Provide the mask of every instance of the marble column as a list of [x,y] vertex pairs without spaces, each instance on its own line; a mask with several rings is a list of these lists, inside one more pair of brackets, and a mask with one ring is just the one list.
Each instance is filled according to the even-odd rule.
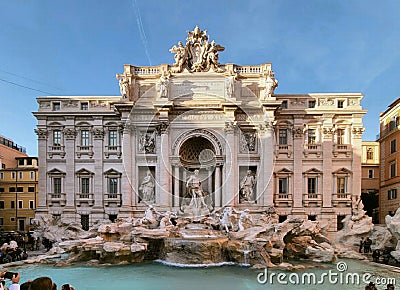
[[227,123],[225,130],[225,150],[226,158],[224,172],[224,184],[222,202],[222,206],[233,206],[238,203],[237,197],[239,188],[237,174],[238,170],[237,157],[237,147],[235,143],[235,127],[237,126],[232,123]]
[[303,133],[304,125],[301,120],[295,120],[295,124],[292,133],[293,131],[293,181],[291,185],[291,190],[289,191],[293,193],[293,214],[296,215],[298,214],[302,216],[304,215],[303,198],[303,194],[305,193],[305,189],[303,179],[303,168],[304,148],[304,135]]
[[179,191],[179,185],[180,181],[179,179],[180,169],[179,165],[175,165],[174,168],[174,200],[173,205],[174,207],[178,207],[180,206]]
[[132,189],[131,182],[133,182],[132,177],[132,164],[130,163],[135,163],[135,159],[133,158],[135,154],[135,147],[132,148],[132,137],[134,130],[133,125],[129,124],[125,124],[123,129],[122,144],[122,152],[124,163],[124,169],[122,173],[121,180],[122,207],[120,211],[121,217],[129,217],[131,213],[132,209],[132,203],[133,193]]
[[169,209],[171,208],[172,200],[171,188],[170,184],[171,178],[169,154],[169,133],[168,128],[166,123],[160,123],[159,128],[160,138],[158,138],[159,142],[157,154],[158,154],[157,165],[159,172],[159,178],[156,189],[158,193],[156,196],[156,204],[163,208]]
[[94,198],[94,204],[93,208],[92,213],[98,215],[92,217],[95,219],[100,219],[104,218],[104,205],[103,203],[105,191],[104,188],[104,174],[103,165],[104,143],[103,145],[104,137],[104,130],[102,127],[102,117],[95,119],[95,126],[92,131],[93,137],[93,149],[94,169],[94,184],[93,188]]
[[217,165],[215,169],[215,197],[214,195],[215,201],[215,206],[216,208],[221,207],[221,169],[220,165]]
[[257,181],[257,196],[261,196],[258,201],[261,205],[274,206],[274,199],[273,192],[274,194],[272,177],[274,168],[274,158],[275,160],[274,151],[275,147],[274,136],[274,130],[271,122],[266,122],[266,125],[259,132],[260,142],[261,146],[260,151],[261,158],[260,162],[260,166],[257,171],[257,176],[259,177]]
[[44,128],[39,128],[35,131],[38,136],[38,154],[40,162],[38,164],[38,174],[40,177],[38,180],[38,198],[36,208],[36,215],[44,214],[48,214],[47,207],[47,203],[48,195],[50,188],[47,188],[47,184],[48,176],[46,171],[47,169],[47,158],[48,158],[47,154],[48,146],[47,142],[48,138],[48,130]]
[[74,118],[66,118],[66,126],[64,130],[65,152],[66,168],[65,185],[64,189],[66,194],[66,205],[63,212],[63,219],[71,221],[75,220],[75,201],[77,190],[75,185],[76,177],[75,172],[76,144],[75,140],[76,138],[77,132],[74,127]]

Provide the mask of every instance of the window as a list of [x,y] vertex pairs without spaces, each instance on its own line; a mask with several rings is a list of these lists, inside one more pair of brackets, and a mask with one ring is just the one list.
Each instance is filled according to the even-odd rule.
[[390,178],[392,178],[396,177],[396,162],[394,161],[390,163]]
[[0,193],[1,193],[5,192],[5,188],[4,187],[0,187]]
[[27,165],[32,165],[33,163],[32,164],[32,159],[27,159]]
[[34,209],[34,200],[29,200],[29,207],[30,209]]
[[288,143],[287,129],[279,129],[279,145],[287,145]]
[[22,200],[18,200],[18,208],[22,209],[23,207],[23,201]]
[[287,100],[283,100],[285,101],[282,101],[281,108],[283,109],[287,109],[288,105],[288,104]]
[[316,130],[314,129],[308,129],[308,144],[316,144]]
[[345,134],[345,130],[343,129],[337,129],[336,132],[337,140],[337,144],[345,144],[345,139],[344,141]]
[[18,165],[23,166],[24,165],[24,161],[25,160],[21,159],[19,160],[18,161]]
[[61,177],[57,177],[53,178],[53,193],[56,194],[61,194],[62,190],[61,192]]
[[87,177],[82,177],[81,180],[81,193],[84,194],[89,194],[89,183],[90,179]]
[[374,178],[374,170],[373,169],[369,169],[368,172],[368,178]]
[[23,192],[24,190],[23,189],[25,188],[21,187],[17,187],[17,192]]
[[62,139],[61,141],[62,136],[61,134],[61,130],[54,130],[53,133],[53,146],[61,146],[62,142],[61,143]]
[[31,180],[35,179],[35,174],[32,170],[30,173],[30,178]]
[[84,147],[88,147],[89,145],[89,130],[82,130],[81,133],[81,146]]
[[23,179],[23,172],[19,171],[21,172],[18,172],[18,177],[20,180]]
[[338,100],[337,107],[340,108],[344,108],[344,100]]
[[284,177],[286,178],[279,178],[279,194],[287,194],[288,192],[288,177]]
[[308,103],[308,108],[315,108],[316,104],[316,101],[314,100],[309,100]]
[[0,226],[3,226],[4,224],[4,219],[2,218],[0,218]]
[[398,116],[396,116],[392,118],[389,123],[389,131],[391,131],[395,129],[398,125],[399,124],[399,120]]
[[108,137],[108,143],[109,147],[116,147],[117,145],[117,130],[110,130],[108,135],[109,139]]
[[397,199],[397,189],[390,189],[392,190],[388,190],[388,200]]
[[14,209],[15,207],[15,202],[13,199],[10,204],[10,208]]
[[396,152],[396,139],[392,139],[394,140],[391,140],[390,145],[390,153],[392,154]]
[[312,221],[316,221],[317,216],[315,215],[308,215],[308,220]]
[[28,188],[28,192],[32,192],[30,193],[35,192],[35,187],[33,186],[29,186]]
[[374,158],[374,153],[372,148],[370,146],[367,150],[367,160],[373,160]]
[[0,200],[0,209],[4,209],[5,208],[5,204],[3,200]]
[[11,177],[12,179],[16,179],[16,172],[11,172]]
[[10,217],[10,221],[12,222],[15,222],[15,217]]
[[109,178],[109,184],[108,188],[109,192],[110,195],[114,195],[116,198],[116,196],[118,193],[118,178],[116,178],[112,177],[114,178]]
[[317,178],[315,177],[308,177],[307,188],[307,193],[310,194],[317,194]]
[[9,192],[15,192],[16,190],[16,188],[14,187],[9,187]]
[[53,105],[52,109],[53,107],[53,111],[59,111],[61,107],[60,104],[60,102],[53,102],[52,106]]
[[0,172],[0,179],[4,179],[4,173],[2,172]]
[[88,110],[88,102],[82,102],[81,105],[81,110]]
[[337,177],[337,192],[338,194],[342,194],[346,193],[346,177]]

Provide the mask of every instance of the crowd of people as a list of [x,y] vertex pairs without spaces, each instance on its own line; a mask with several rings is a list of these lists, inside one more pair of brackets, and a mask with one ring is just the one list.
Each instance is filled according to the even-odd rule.
[[[10,279],[12,284],[7,288],[4,282],[5,282],[4,278],[7,277],[6,274],[8,272],[2,272],[0,275],[0,279],[2,279],[0,285],[0,290],[57,290],[57,286],[51,278],[47,277],[39,277],[33,280],[29,280],[21,284],[20,283],[20,273],[13,273]],[[61,286],[61,290],[74,290],[73,286],[69,284],[65,284]]]

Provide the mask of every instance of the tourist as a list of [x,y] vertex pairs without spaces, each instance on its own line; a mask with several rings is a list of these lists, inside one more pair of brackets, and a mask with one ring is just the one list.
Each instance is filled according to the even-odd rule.
[[362,252],[364,245],[364,238],[361,238],[359,245],[359,253],[363,253]]
[[382,256],[383,258],[383,262],[384,264],[388,264],[391,256],[390,255],[390,251],[386,249],[383,254]]
[[393,284],[388,284],[386,289],[384,290],[394,290],[395,288]]
[[24,282],[24,283],[20,285],[20,290],[29,290],[29,286],[30,288],[31,281],[26,281],[28,282]]
[[62,290],[74,290],[74,287],[72,285],[68,284],[64,284],[63,286],[62,284]]
[[[11,279],[12,283],[8,289],[11,290],[20,290],[20,285],[18,284],[20,280],[20,275],[18,271],[15,276],[15,274],[14,274]],[[6,272],[2,272],[1,274],[0,272],[0,278],[4,278]]]
[[[48,277],[40,277],[38,278],[37,278],[32,281],[29,289],[32,290],[55,290],[57,289],[57,285]],[[9,289],[12,290],[14,289]]]
[[373,261],[377,263],[379,262],[380,255],[381,255],[379,250],[375,249],[372,254]]
[[372,240],[368,237],[367,237],[364,243],[364,253],[370,253],[371,251]]
[[5,280],[1,280],[0,283],[0,290],[8,290],[8,289],[5,285]]

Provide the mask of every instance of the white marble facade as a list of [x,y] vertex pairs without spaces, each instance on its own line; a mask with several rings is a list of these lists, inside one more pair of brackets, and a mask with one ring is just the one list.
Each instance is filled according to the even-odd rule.
[[184,215],[192,215],[193,201],[187,182],[197,169],[203,195],[201,202],[206,204],[196,213],[206,214],[227,205],[258,210],[274,205],[283,220],[287,215],[326,221],[334,232],[337,227],[337,220],[351,213],[352,205],[361,194],[361,137],[363,130],[362,118],[365,113],[360,104],[363,95],[357,93],[282,95],[273,94],[278,84],[270,63],[252,66],[218,63],[218,53],[225,49],[210,39],[206,32],[197,27],[188,33],[185,45],[178,43],[170,51],[175,54],[175,64],[146,67],[124,65],[123,73],[117,74],[121,95],[113,97],[89,96],[38,97],[39,109],[34,114],[38,121],[37,129],[39,154],[39,200],[37,215],[49,214],[58,215],[65,221],[81,222],[85,228],[102,219],[142,215],[149,203],[159,210],[172,210]]

